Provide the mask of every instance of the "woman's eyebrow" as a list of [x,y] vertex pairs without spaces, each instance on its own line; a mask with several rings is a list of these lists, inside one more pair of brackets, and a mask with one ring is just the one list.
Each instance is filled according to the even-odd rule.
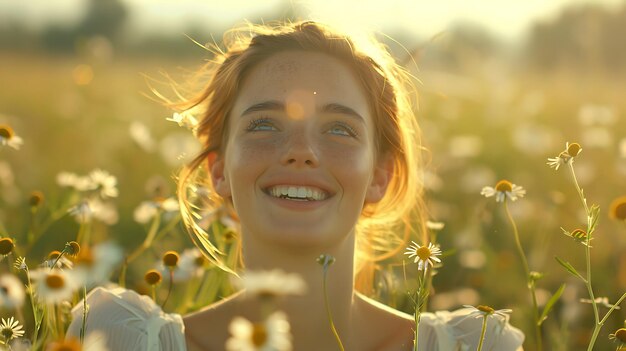
[[335,103],[331,103],[326,105],[322,107],[322,112],[331,113],[337,113],[346,115],[357,118],[363,122],[365,121],[363,117],[361,115],[351,108],[341,104]]
[[[285,111],[285,104],[279,101],[274,100],[270,100],[254,104],[242,112],[241,117],[254,112],[263,111]],[[364,122],[364,118],[358,113],[353,109],[344,105],[337,103],[332,103],[324,105],[321,109],[321,112],[326,113],[333,113],[342,114],[353,117],[363,122]]]
[[246,109],[241,115],[241,117],[254,112],[263,111],[285,111],[285,104],[279,101],[270,100],[272,101],[266,101],[254,104]]

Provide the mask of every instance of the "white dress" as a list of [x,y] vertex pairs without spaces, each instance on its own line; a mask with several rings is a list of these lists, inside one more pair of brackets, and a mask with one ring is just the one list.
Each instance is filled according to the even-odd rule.
[[[94,289],[87,295],[88,313],[86,328],[87,335],[93,332],[103,335],[109,350],[122,351],[186,351],[184,325],[180,315],[164,313],[149,297],[140,295],[133,291],[118,287],[110,289],[99,287]],[[431,351],[463,351],[476,350],[482,328],[482,318],[468,316],[472,309],[460,309],[452,312],[442,311],[431,313],[423,313],[420,321],[419,349]],[[524,340],[524,333],[507,323],[500,323],[490,317],[482,350],[487,351],[519,351]],[[68,330],[68,335],[78,337],[82,322],[83,306],[82,302],[72,309],[73,320]]]

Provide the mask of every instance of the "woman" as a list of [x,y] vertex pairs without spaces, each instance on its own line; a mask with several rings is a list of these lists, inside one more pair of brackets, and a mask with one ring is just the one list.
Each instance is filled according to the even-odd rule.
[[[239,217],[241,252],[244,272],[278,269],[299,275],[307,286],[305,293],[276,300],[273,307],[288,316],[293,350],[338,350],[338,337],[345,350],[413,350],[415,324],[412,316],[396,311],[357,292],[356,286],[365,291],[371,287],[373,262],[393,255],[406,246],[409,220],[424,222],[421,208],[419,178],[419,132],[411,106],[407,75],[380,46],[371,46],[367,53],[350,38],[318,23],[304,22],[272,27],[247,27],[244,35],[236,35],[208,69],[211,79],[200,95],[177,105],[186,109],[201,108],[204,112],[196,133],[203,144],[203,150],[180,175],[179,194],[185,220],[193,232],[194,241],[214,263],[229,271],[238,269],[226,265],[202,228],[194,222],[194,214],[187,196],[189,186],[198,184],[197,172],[205,170],[209,176],[210,202],[215,209],[227,208]],[[260,300],[249,297],[245,290],[183,318],[187,350],[223,350],[230,337],[229,323],[237,316],[257,323],[268,315],[260,309]],[[482,322],[462,310],[454,313],[424,314],[420,326],[419,345],[422,350],[444,350],[471,347],[475,349]],[[524,335],[507,324],[501,328],[490,323],[485,342],[499,350],[516,350],[521,344]],[[336,258],[325,282],[336,336],[331,329],[325,306],[322,269],[316,262],[321,253]]]

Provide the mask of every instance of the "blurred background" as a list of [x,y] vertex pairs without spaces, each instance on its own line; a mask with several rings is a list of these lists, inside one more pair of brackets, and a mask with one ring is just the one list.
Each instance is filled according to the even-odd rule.
[[[568,141],[581,143],[583,152],[574,165],[589,202],[600,204],[601,216],[592,252],[595,293],[615,301],[626,289],[626,224],[608,219],[609,203],[626,192],[626,2],[613,0],[579,1],[483,1],[478,4],[460,1],[415,2],[406,0],[368,1],[309,1],[33,0],[0,0],[0,124],[8,125],[25,141],[20,150],[0,148],[0,221],[7,232],[20,233],[28,226],[29,192],[42,190],[50,207],[61,201],[63,192],[56,183],[56,174],[66,171],[84,174],[99,167],[117,176],[120,195],[115,201],[117,216],[96,230],[99,236],[113,238],[127,247],[134,247],[145,237],[145,225],[133,221],[133,211],[158,188],[162,196],[174,195],[176,170],[198,147],[189,132],[166,120],[172,113],[155,100],[150,85],[166,90],[170,80],[185,82],[211,55],[195,43],[219,43],[225,30],[245,20],[256,23],[274,20],[318,19],[356,33],[373,32],[416,77],[420,103],[417,113],[422,128],[427,166],[425,170],[426,199],[432,219],[446,224],[437,236],[447,256],[435,279],[429,310],[454,309],[463,304],[487,304],[497,308],[514,308],[513,322],[525,329],[530,342],[533,334],[525,325],[529,312],[528,294],[510,228],[501,205],[480,195],[481,188],[504,178],[527,189],[527,196],[509,205],[520,231],[531,269],[546,274],[538,283],[541,304],[564,282],[568,284],[563,296],[543,329],[554,350],[578,349],[587,343],[594,323],[591,307],[578,301],[587,297],[585,288],[554,261],[557,255],[584,271],[584,247],[561,234],[561,228],[583,228],[586,220],[582,206],[566,169],[556,172],[545,165],[547,157],[556,157]],[[76,236],[77,224],[67,215],[51,226],[34,251],[42,255]],[[598,349],[611,347],[607,336],[625,323],[626,313],[616,311],[599,336]],[[191,245],[181,227],[166,239],[181,248]]]

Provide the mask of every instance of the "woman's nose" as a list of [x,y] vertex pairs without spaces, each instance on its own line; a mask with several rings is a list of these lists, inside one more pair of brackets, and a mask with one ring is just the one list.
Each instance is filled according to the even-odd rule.
[[319,165],[319,161],[317,153],[311,141],[309,136],[303,135],[305,133],[299,133],[292,136],[285,146],[286,148],[284,155],[282,156],[281,163],[285,165],[300,167],[306,166],[311,167],[316,167]]

